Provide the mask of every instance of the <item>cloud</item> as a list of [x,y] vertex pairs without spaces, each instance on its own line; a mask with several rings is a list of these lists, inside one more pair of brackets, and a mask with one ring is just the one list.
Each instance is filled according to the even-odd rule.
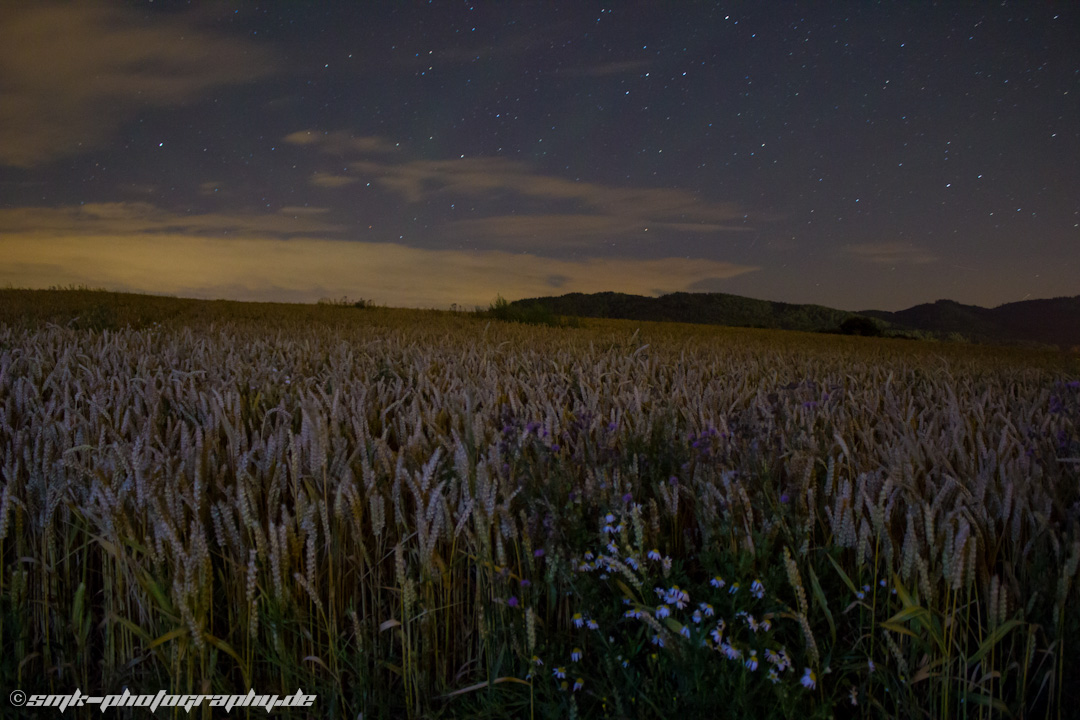
[[318,187],[329,188],[341,187],[356,182],[356,178],[328,173],[316,172],[309,179],[310,184]]
[[148,203],[136,202],[113,202],[56,208],[46,207],[26,207],[0,210],[0,235],[25,235],[37,232],[67,236],[102,235],[120,236],[147,233],[231,235],[254,235],[276,237],[288,237],[300,234],[335,234],[346,230],[343,226],[332,224],[320,219],[316,208],[284,209],[278,213],[224,213],[182,214],[172,213]]
[[0,23],[4,28],[4,42],[0,44],[0,85],[4,96],[0,108],[0,164],[29,167],[103,146],[142,108],[175,106],[190,102],[214,87],[249,82],[273,71],[275,65],[267,51],[257,44],[207,32],[186,15],[146,16],[115,4],[49,3],[5,3],[0,11]]
[[889,265],[921,265],[937,262],[938,258],[931,253],[906,243],[890,242],[855,244],[843,246],[845,251],[860,260],[876,264]]
[[321,151],[330,154],[340,155],[352,152],[366,155],[371,154],[392,154],[398,152],[399,146],[381,137],[375,136],[354,136],[344,131],[330,132],[323,132],[312,130],[304,130],[291,133],[283,138],[285,142],[302,146],[309,145],[317,146]]

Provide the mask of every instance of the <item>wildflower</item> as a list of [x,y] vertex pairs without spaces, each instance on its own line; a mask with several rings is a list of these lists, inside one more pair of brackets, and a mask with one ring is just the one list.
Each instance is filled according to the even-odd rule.
[[692,613],[691,620],[696,624],[700,624],[703,618],[702,614],[700,610],[696,610]]
[[726,584],[723,578],[719,576],[714,576],[710,582],[711,586],[718,589],[722,589]]
[[710,618],[714,616],[715,612],[713,607],[710,603],[699,603],[699,607],[704,616]]
[[758,599],[762,599],[764,596],[764,587],[759,579],[755,579],[752,584],[750,590],[752,595]]
[[780,497],[780,500],[781,504],[785,504],[789,503],[790,499],[789,495],[786,493],[782,493]]
[[875,669],[875,665],[872,659],[868,659],[868,666],[869,672],[873,673]]
[[615,521],[615,517],[614,515],[609,513],[604,518],[605,522],[609,524],[614,522]]
[[511,596],[508,601],[508,605],[511,607],[517,607],[519,603],[518,598],[515,596]]
[[658,619],[662,619],[670,616],[670,609],[667,605],[661,604],[656,608],[655,614]]
[[614,527],[610,524],[607,524],[602,528],[602,532],[606,534],[614,534],[616,531]]
[[742,651],[727,643],[722,644],[720,649],[729,660],[737,661],[742,659]]
[[582,613],[578,612],[573,615],[571,619],[576,628],[580,628],[583,626],[585,621]]
[[857,698],[858,692],[856,687],[852,686],[849,691],[850,701],[852,706],[857,706],[858,704]]
[[531,586],[531,581],[527,579],[521,579],[519,582],[519,586],[522,588],[527,588]]
[[688,625],[683,625],[680,631],[680,635],[688,639],[690,638],[690,631]]
[[729,594],[733,595],[737,593],[740,588],[740,583],[736,582],[730,586],[729,590]]
[[628,492],[628,493],[624,494],[623,499],[622,497],[623,502],[628,504],[632,502],[632,494]]
[[599,630],[599,624],[594,620],[590,618],[586,623],[586,627],[591,630]]
[[862,601],[865,597],[865,592],[860,590],[856,594],[857,599]]
[[575,662],[579,661],[582,657],[583,654],[581,648],[574,648],[571,654],[571,661]]
[[531,662],[538,666],[542,666],[543,662],[539,656],[535,655],[533,655],[531,659]]
[[595,557],[594,555],[591,551],[587,551],[584,555],[584,559],[587,561],[591,562]]
[[626,564],[634,570],[639,570],[639,564],[637,560],[632,556],[628,556],[625,561]]
[[539,558],[544,556],[545,555],[545,551],[542,547],[538,549],[534,550],[534,557]]
[[801,685],[805,688],[810,689],[814,689],[816,686],[816,674],[808,667],[804,670],[804,674],[800,681]]
[[669,556],[664,556],[661,562],[663,571],[665,576],[670,572],[672,565],[672,560]]
[[771,614],[764,617],[759,624],[759,628],[766,632],[768,632],[771,628]]
[[658,550],[654,548],[654,549],[650,550],[647,555],[648,559],[653,560],[660,560],[661,556]]
[[718,626],[709,633],[715,643],[719,645],[722,641],[723,629]]
[[565,667],[559,666],[553,669],[553,677],[560,679],[565,679],[566,675]]
[[774,668],[769,670],[768,677],[769,681],[774,684],[779,683],[780,679],[776,669]]
[[758,667],[758,663],[756,650],[749,650],[749,658],[746,660],[745,665],[751,672],[755,671]]
[[583,688],[584,682],[583,678],[578,678],[571,689],[575,692]]
[[664,647],[664,642],[663,638],[659,635],[654,635],[652,638],[652,644],[660,647]]

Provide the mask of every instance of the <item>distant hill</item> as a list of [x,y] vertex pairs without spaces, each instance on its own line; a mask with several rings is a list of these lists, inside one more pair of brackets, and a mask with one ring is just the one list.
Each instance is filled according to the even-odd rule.
[[990,309],[958,303],[950,300],[940,300],[934,303],[918,305],[898,312],[864,311],[860,314],[876,318],[891,323],[937,333],[958,333],[976,342],[1011,343],[1035,343],[1055,345],[1066,348],[1080,346],[1080,296],[1021,301],[1006,304]]
[[603,292],[592,294],[573,293],[559,296],[524,299],[511,302],[510,306],[523,309],[536,308],[561,316],[683,322],[748,327],[798,330],[812,332],[857,332],[876,329],[864,318],[874,318],[877,330],[884,335],[965,340],[999,344],[1048,344],[1067,348],[1080,345],[1080,296],[1017,302],[990,309],[943,300],[895,312],[868,310],[857,313],[815,305],[794,304],[754,299],[722,293],[676,293],[655,297]]

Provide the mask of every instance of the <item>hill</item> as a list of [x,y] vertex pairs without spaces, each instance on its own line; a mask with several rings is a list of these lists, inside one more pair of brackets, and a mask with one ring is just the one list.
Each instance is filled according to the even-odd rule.
[[853,322],[851,318],[874,318],[878,330],[885,335],[947,339],[960,339],[976,342],[1002,344],[1043,344],[1069,348],[1080,344],[1080,296],[1017,302],[990,309],[943,300],[895,312],[868,310],[856,313],[817,305],[794,304],[754,299],[722,293],[676,293],[655,297],[603,292],[592,294],[572,293],[564,295],[516,300],[509,305],[520,309],[539,308],[560,316],[682,322],[821,332],[852,332],[860,334],[875,328],[864,320]]

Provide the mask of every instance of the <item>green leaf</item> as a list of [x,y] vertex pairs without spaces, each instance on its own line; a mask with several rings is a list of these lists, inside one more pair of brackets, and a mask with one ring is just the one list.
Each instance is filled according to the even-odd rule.
[[836,638],[836,626],[831,612],[829,608],[827,599],[816,574],[811,565],[808,569],[809,577],[813,595],[823,611],[830,627],[831,637],[832,643],[835,644]]
[[853,582],[836,561],[827,551],[825,556],[830,562],[836,570],[845,584],[849,587],[853,594],[857,595],[859,591]]

